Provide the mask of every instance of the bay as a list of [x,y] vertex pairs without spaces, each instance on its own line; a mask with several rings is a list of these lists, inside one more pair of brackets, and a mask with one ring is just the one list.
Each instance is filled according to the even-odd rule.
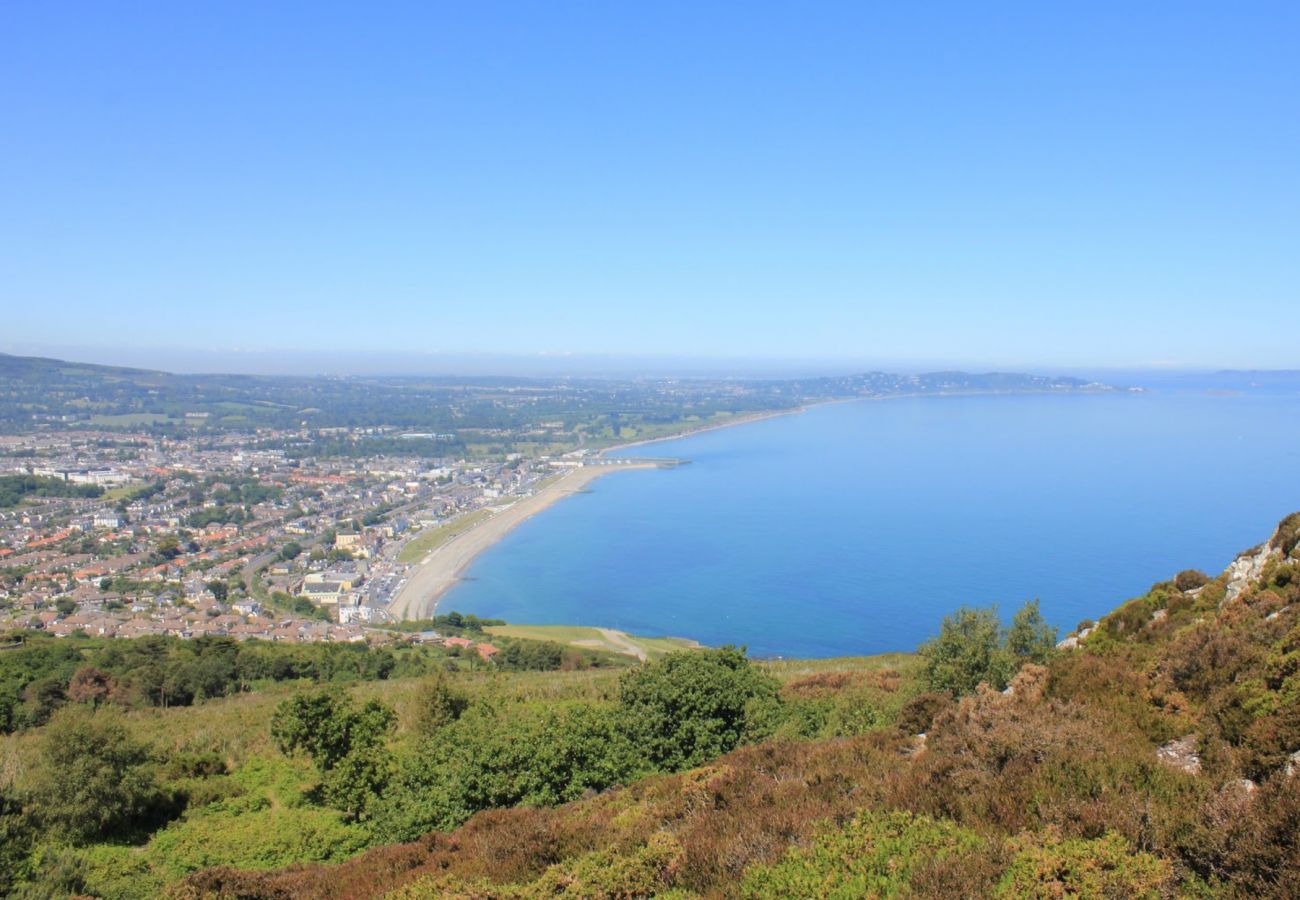
[[1267,538],[1277,520],[1300,506],[1300,397],[1291,392],[1221,396],[1184,389],[1139,393],[905,398],[828,404],[790,415],[637,448],[635,453],[691,459],[678,469],[616,472],[517,528],[480,557],[439,606],[520,623],[601,625],[640,634],[688,636],[710,645],[742,644],[757,656],[818,657],[910,650],[935,632],[943,615],[962,605],[998,604],[1005,618],[1027,599],[1040,598],[1044,615],[1063,632],[1188,567],[1218,573],[1238,552]]

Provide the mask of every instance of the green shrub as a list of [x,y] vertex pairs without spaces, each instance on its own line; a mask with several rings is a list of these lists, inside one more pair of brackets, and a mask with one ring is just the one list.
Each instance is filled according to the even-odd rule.
[[1021,666],[1027,663],[1042,664],[1054,654],[1057,631],[1042,620],[1038,600],[1027,603],[1018,610],[1007,630],[1001,630],[996,607],[981,609],[963,607],[942,621],[940,635],[920,647],[920,653],[925,657],[927,681],[932,689],[951,692],[958,695],[971,693],[981,682],[1002,690]]
[[253,869],[273,868],[301,862],[343,860],[363,850],[372,842],[369,832],[362,828],[348,825],[337,811],[314,808],[287,809],[279,808],[231,815],[203,816],[176,823],[156,835],[145,850],[152,864],[170,880],[214,865],[230,865]]
[[1284,557],[1291,555],[1300,543],[1300,511],[1289,515],[1280,522],[1273,537],[1270,541],[1270,547],[1280,550]]
[[272,720],[272,735],[281,751],[290,754],[300,749],[308,753],[322,777],[320,792],[325,801],[354,819],[363,818],[382,792],[390,774],[390,765],[382,744],[394,727],[396,716],[390,708],[373,699],[358,707],[345,695],[324,692],[312,694],[300,694],[280,704]]
[[1209,583],[1210,579],[1206,574],[1198,570],[1190,569],[1179,572],[1174,579],[1174,586],[1180,591],[1185,592],[1199,588]]
[[755,898],[786,897],[842,898],[848,900],[866,897],[889,897],[908,893],[918,869],[943,857],[982,854],[986,842],[973,832],[951,823],[903,812],[881,813],[863,812],[843,828],[822,833],[809,846],[790,850],[781,861],[771,865],[753,867],[746,873],[741,888],[742,896]]
[[645,752],[650,765],[661,771],[673,771],[699,765],[738,746],[743,737],[755,738],[763,736],[747,726],[751,716],[758,719],[757,705],[778,703],[776,680],[752,666],[741,649],[725,647],[713,650],[674,653],[625,673],[620,680],[619,701],[629,735]]
[[1062,839],[1057,832],[1050,831],[1042,835],[1023,836],[1010,842],[1014,855],[1007,871],[997,885],[996,896],[1002,898],[1083,897],[1163,898],[1171,895],[1175,882],[1173,867],[1169,861],[1133,849],[1123,837],[1112,833],[1097,839]]
[[108,838],[122,839],[154,824],[172,811],[155,778],[155,769],[147,747],[133,738],[120,715],[106,710],[90,713],[74,706],[60,712],[44,734],[40,769],[33,781],[33,806],[37,820],[48,830],[77,844]]
[[437,672],[425,680],[421,685],[416,697],[413,729],[418,736],[431,737],[442,728],[459,718],[469,706],[469,698],[466,693],[453,687],[449,676],[443,672]]

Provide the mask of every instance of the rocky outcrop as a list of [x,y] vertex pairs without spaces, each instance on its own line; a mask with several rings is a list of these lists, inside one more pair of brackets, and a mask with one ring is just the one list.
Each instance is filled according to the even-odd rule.
[[1198,751],[1199,739],[1197,735],[1192,734],[1167,743],[1158,748],[1156,752],[1157,759],[1166,765],[1189,774],[1195,775],[1201,772],[1201,759]]
[[1267,564],[1274,559],[1281,557],[1281,550],[1273,546],[1271,541],[1237,557],[1225,570],[1226,582],[1226,592],[1223,604],[1231,603],[1255,581],[1259,578]]
[[1085,639],[1095,630],[1095,626],[1089,626],[1080,630],[1075,634],[1068,636],[1056,644],[1056,650],[1070,650],[1075,649],[1081,646],[1081,642]]

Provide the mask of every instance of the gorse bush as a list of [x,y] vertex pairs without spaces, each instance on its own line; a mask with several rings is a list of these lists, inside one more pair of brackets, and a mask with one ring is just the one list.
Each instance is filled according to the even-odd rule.
[[994,896],[1001,898],[1082,897],[1122,897],[1137,900],[1161,900],[1174,895],[1177,883],[1171,863],[1147,853],[1139,852],[1122,837],[1112,833],[1096,839],[1062,839],[1057,831],[1051,830],[1041,835],[1023,835],[1009,842],[1013,856],[1007,870],[996,886]]
[[1181,591],[1188,591],[1203,587],[1211,581],[1206,574],[1197,570],[1190,569],[1179,572],[1175,577],[1173,582],[1175,587]]
[[[808,847],[791,850],[779,864],[753,867],[744,878],[741,895],[748,898],[789,897],[818,897],[830,900],[854,900],[865,897],[893,897],[909,893],[919,869],[943,864],[947,856],[968,857],[983,853],[986,842],[975,833],[951,824],[904,812],[861,814],[843,828],[822,833]],[[972,897],[978,893],[976,884],[965,885]]]
[[1270,547],[1279,550],[1284,557],[1289,556],[1300,546],[1300,511],[1285,517],[1279,524],[1270,542]]
[[442,728],[458,719],[469,707],[469,697],[465,692],[454,687],[449,676],[443,672],[437,672],[423,682],[417,695],[413,726],[413,730],[422,737],[432,737]]

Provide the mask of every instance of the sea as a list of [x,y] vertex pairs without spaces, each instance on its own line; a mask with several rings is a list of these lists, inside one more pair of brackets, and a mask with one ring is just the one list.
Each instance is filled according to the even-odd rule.
[[616,472],[525,522],[480,557],[438,607],[441,612],[456,610],[518,623],[599,625],[641,635],[689,637],[708,645],[744,645],[754,657],[828,657],[910,650],[936,633],[944,616],[964,605],[997,607],[1004,620],[1032,598],[1062,635],[1188,567],[1216,574],[1240,552],[1267,539],[1278,519],[1300,508],[1300,391],[1286,385],[1260,391],[1165,387],[1133,392],[895,398],[825,404],[802,412],[635,448],[627,453],[690,460],[677,468]]

